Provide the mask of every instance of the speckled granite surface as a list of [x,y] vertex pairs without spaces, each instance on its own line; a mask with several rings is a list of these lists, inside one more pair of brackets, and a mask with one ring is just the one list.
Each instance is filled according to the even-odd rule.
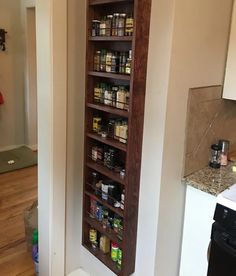
[[192,174],[191,174],[183,179],[186,184],[194,187],[195,188],[205,192],[216,196],[220,193],[228,188],[232,185],[236,183],[236,172],[233,172],[232,169],[233,166],[236,166],[236,163],[234,163],[230,162],[228,166],[224,167],[222,167],[219,169],[215,169],[208,167],[206,167]]

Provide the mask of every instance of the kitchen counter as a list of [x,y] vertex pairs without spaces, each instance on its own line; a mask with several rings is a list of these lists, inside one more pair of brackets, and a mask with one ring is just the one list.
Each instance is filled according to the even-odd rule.
[[186,184],[205,192],[213,195],[216,196],[220,193],[236,183],[236,172],[233,172],[233,166],[236,166],[236,163],[230,162],[227,167],[222,167],[219,169],[215,169],[208,167],[206,167],[190,175],[185,177],[183,180]]

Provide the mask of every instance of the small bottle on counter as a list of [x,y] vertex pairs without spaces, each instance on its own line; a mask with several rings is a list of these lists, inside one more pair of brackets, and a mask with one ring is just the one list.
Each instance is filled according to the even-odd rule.
[[221,140],[219,141],[219,145],[220,145],[222,149],[221,148],[221,153],[220,158],[221,166],[227,166],[228,164],[228,157],[229,145],[229,141],[227,140]]

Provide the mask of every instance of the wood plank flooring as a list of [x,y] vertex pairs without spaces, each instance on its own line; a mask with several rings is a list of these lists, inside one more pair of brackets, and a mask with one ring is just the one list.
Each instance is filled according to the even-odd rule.
[[23,211],[33,203],[37,198],[37,166],[2,174],[0,174],[0,276],[30,276],[34,275],[34,266],[31,257],[31,253],[27,252],[25,240],[25,231],[24,226]]

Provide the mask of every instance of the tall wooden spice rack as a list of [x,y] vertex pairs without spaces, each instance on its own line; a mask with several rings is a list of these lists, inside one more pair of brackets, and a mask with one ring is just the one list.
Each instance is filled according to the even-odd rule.
[[[87,249],[117,275],[127,276],[133,273],[135,269],[135,263],[137,228],[140,173],[141,161],[144,109],[145,100],[146,78],[148,49],[151,0],[87,0],[87,42],[86,73],[85,132],[84,182],[83,203],[83,246]],[[101,18],[107,14],[121,13],[132,14],[134,19],[134,30],[132,36],[91,36],[91,32],[92,20]],[[127,51],[132,50],[132,55],[131,74],[118,74],[94,71],[94,58],[95,50],[110,49],[117,51]],[[94,87],[99,82],[107,82],[114,85],[129,85],[129,89],[130,93],[128,110],[121,109],[103,104],[94,101]],[[93,131],[93,118],[96,113],[105,118],[118,117],[128,120],[128,136],[127,143],[122,143],[114,139],[102,137]],[[93,172],[99,173],[100,178],[113,181],[125,192],[125,196],[124,209],[118,208],[108,202],[98,193],[91,180]],[[114,148],[122,161],[123,160],[125,171],[125,176],[121,177],[119,173],[114,170],[108,168],[101,162],[95,162],[92,157],[92,147],[95,145],[100,145]],[[101,205],[121,218],[123,223],[122,240],[114,230],[105,228],[98,219],[91,216],[91,198]],[[104,254],[99,248],[94,249],[90,241],[90,229],[96,229],[99,234],[105,236],[117,244],[122,251],[122,264],[120,268],[111,258],[111,253]]]

